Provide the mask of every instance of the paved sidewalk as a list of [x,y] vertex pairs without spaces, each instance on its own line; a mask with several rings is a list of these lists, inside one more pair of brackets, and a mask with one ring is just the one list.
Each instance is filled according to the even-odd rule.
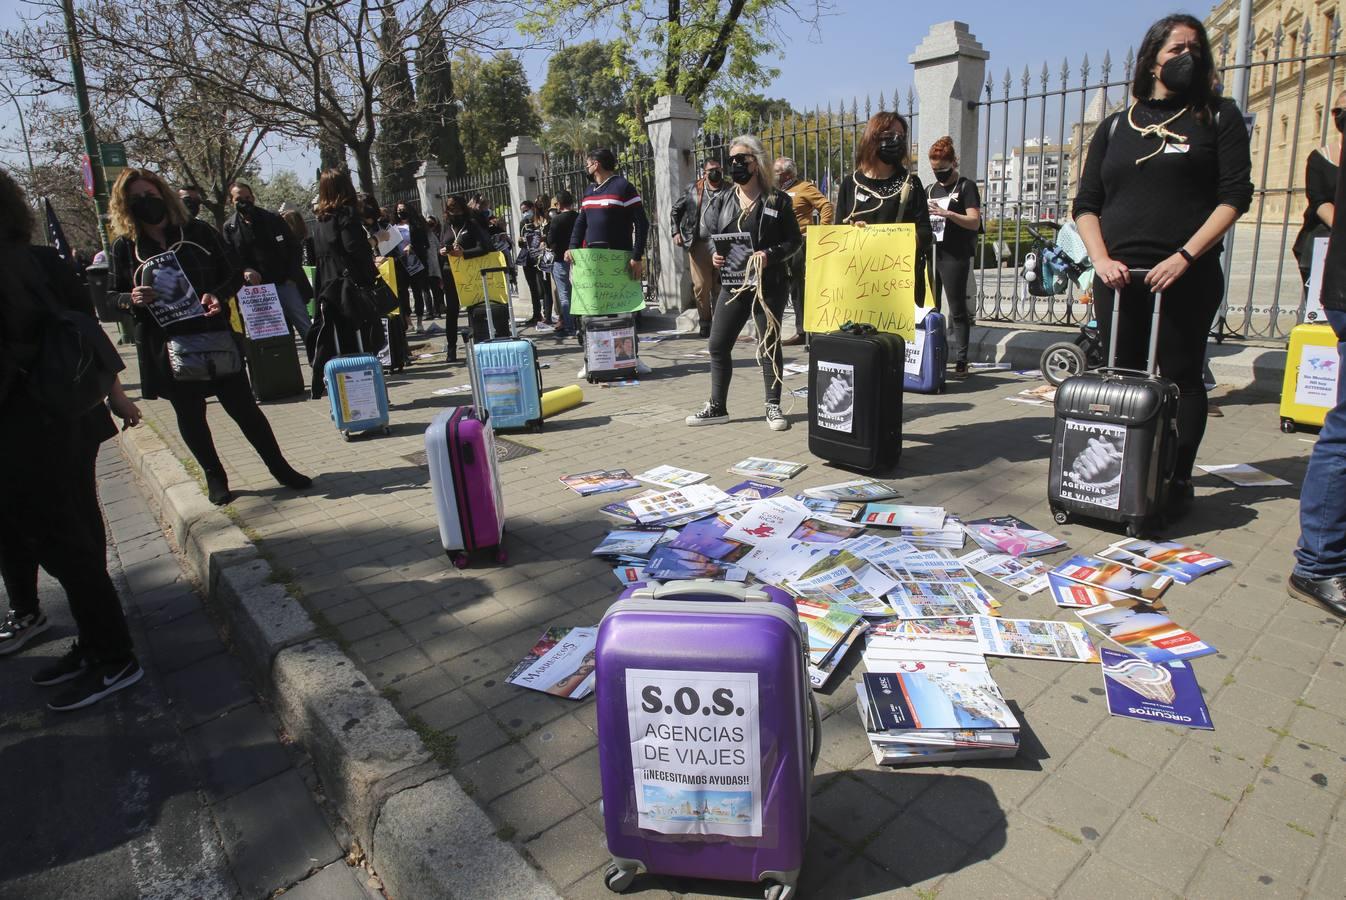
[[31,685],[29,676],[66,650],[75,628],[59,586],[44,574],[39,589],[52,628],[19,654],[0,662],[0,767],[6,774],[5,826],[0,832],[0,897],[59,898],[84,895],[112,898],[264,898],[283,888],[287,897],[362,900],[376,896],[363,885],[368,875],[345,864],[343,847],[313,793],[319,786],[301,752],[277,734],[276,725],[220,639],[114,441],[99,455],[100,491],[108,524],[110,569],[125,604],[145,676],[140,683],[86,710],[62,714],[44,709],[51,690]]
[[[1165,598],[1175,618],[1222,651],[1194,664],[1217,726],[1209,734],[1108,717],[1098,668],[1042,661],[997,660],[992,672],[1024,722],[1024,750],[1012,763],[884,770],[874,766],[852,705],[857,652],[820,698],[826,718],[804,887],[808,897],[916,893],[920,896],[1341,896],[1346,879],[1346,637],[1332,616],[1287,598],[1283,587],[1296,534],[1297,488],[1240,489],[1202,477],[1195,513],[1169,533],[1234,561],[1234,567],[1171,590]],[[505,686],[504,675],[548,625],[594,625],[619,591],[616,580],[589,552],[612,523],[596,511],[612,498],[574,496],[556,478],[598,466],[642,469],[667,462],[706,472],[727,487],[727,466],[751,454],[810,463],[791,490],[846,478],[806,452],[805,399],[795,400],[792,432],[771,433],[761,418],[761,380],[744,343],[730,396],[732,424],[691,431],[680,420],[705,400],[709,379],[703,341],[687,338],[641,346],[655,373],[632,387],[584,386],[586,403],[548,422],[545,433],[507,436],[540,452],[503,463],[510,563],[502,568],[484,558],[455,571],[440,549],[427,473],[417,458],[430,417],[465,398],[432,393],[467,381],[463,366],[423,360],[390,380],[393,434],[343,442],[329,421],[327,403],[296,399],[264,407],[294,465],[317,480],[304,494],[279,488],[215,403],[209,408],[212,427],[238,497],[232,510],[310,610],[423,734],[452,755],[455,774],[511,840],[570,898],[606,897],[593,707]],[[905,450],[896,477],[906,502],[941,505],[965,517],[1012,513],[1044,528],[1049,410],[1005,401],[1032,383],[1003,373],[977,375],[940,396],[907,396]],[[1280,434],[1273,398],[1245,391],[1216,393],[1224,417],[1211,418],[1202,461],[1250,463],[1299,484],[1312,437]],[[574,344],[538,337],[546,387],[571,384],[582,361]],[[698,893],[753,897],[750,887],[644,877],[635,882],[640,896]],[[1043,594],[1024,599],[987,580],[1011,617],[1072,618]],[[1116,537],[1076,523],[1058,530],[1076,551],[1099,549]],[[167,403],[144,404],[155,428],[185,457]]]

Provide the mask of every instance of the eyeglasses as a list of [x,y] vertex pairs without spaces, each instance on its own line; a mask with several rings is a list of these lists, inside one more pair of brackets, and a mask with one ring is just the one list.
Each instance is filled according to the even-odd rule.
[[749,153],[742,153],[738,154],[735,154],[730,157],[730,162],[738,164],[746,164],[748,161],[756,159],[755,154]]

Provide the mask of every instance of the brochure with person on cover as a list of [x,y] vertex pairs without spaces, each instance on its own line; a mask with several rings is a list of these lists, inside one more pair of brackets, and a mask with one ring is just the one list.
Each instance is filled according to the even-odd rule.
[[578,700],[593,692],[597,628],[555,627],[547,630],[506,679],[508,683],[566,698]]
[[1155,662],[1103,647],[1101,654],[1107,703],[1111,715],[1202,730],[1213,730],[1214,726],[1193,670],[1188,663],[1178,660]]
[[1132,598],[1124,598],[1105,605],[1075,610],[1075,614],[1087,625],[1124,648],[1152,662],[1164,662],[1175,659],[1190,659],[1216,653],[1216,649],[1198,638],[1195,634],[1175,624],[1171,619],[1148,604]]
[[971,520],[963,524],[964,529],[974,542],[989,552],[1007,554],[1013,556],[1033,556],[1047,554],[1066,547],[1066,542],[1034,528],[1015,516],[1000,516]]

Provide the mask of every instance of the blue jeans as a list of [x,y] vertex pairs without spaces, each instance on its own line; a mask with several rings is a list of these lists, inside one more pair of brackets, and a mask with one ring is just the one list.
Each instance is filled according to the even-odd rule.
[[311,322],[307,313],[307,308],[302,296],[296,284],[290,280],[274,284],[278,295],[286,321],[295,329],[301,339],[306,338],[311,326]]
[[1341,367],[1346,364],[1346,311],[1327,310],[1327,318],[1338,338],[1338,370],[1337,405],[1328,413],[1309,461],[1301,494],[1301,538],[1295,553],[1297,561],[1294,572],[1301,577],[1320,579],[1346,575],[1346,378],[1341,377]]
[[556,304],[561,322],[561,327],[567,334],[573,334],[575,330],[575,325],[570,315],[571,299],[571,285],[568,264],[562,260],[558,259],[553,263],[552,275]]

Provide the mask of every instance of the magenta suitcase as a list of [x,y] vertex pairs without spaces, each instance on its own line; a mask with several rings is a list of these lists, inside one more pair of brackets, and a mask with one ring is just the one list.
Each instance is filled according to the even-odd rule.
[[639,872],[751,882],[768,882],[766,896],[772,900],[793,897],[806,846],[813,767],[820,744],[819,718],[807,678],[804,632],[792,597],[777,589],[695,579],[661,587],[633,586],[606,612],[600,626],[596,651],[597,723],[605,831],[612,859],[604,879],[611,891],[625,891]]
[[494,547],[496,562],[504,564],[508,559],[503,543],[505,517],[493,429],[489,413],[479,403],[480,376],[473,363],[472,346],[468,345],[469,374],[473,391],[471,404],[439,412],[426,431],[425,439],[427,458],[442,544],[458,568],[466,567],[471,552]]

